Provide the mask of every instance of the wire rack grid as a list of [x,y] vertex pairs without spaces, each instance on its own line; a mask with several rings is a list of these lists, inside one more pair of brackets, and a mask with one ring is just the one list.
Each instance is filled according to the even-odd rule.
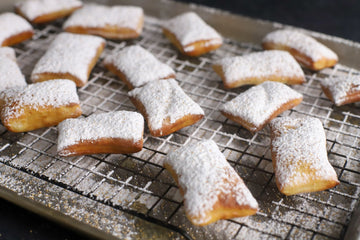
[[[92,72],[88,84],[78,90],[84,117],[96,113],[120,110],[136,110],[127,96],[127,87],[103,67],[102,60],[105,55],[129,45],[139,44],[176,70],[179,84],[189,96],[202,106],[205,112],[205,118],[196,124],[164,137],[152,137],[146,128],[143,151],[131,155],[112,154],[102,154],[63,158],[56,155],[57,127],[45,128],[22,134],[9,132],[0,125],[0,161],[9,166],[47,181],[49,185],[57,185],[112,207],[174,230],[187,239],[259,239],[341,239],[344,235],[350,218],[360,196],[360,164],[359,137],[360,109],[353,104],[342,107],[336,107],[323,95],[318,81],[329,76],[356,75],[360,73],[339,64],[333,68],[317,72],[312,72],[305,70],[307,83],[292,87],[304,95],[304,100],[299,106],[282,114],[295,117],[308,115],[319,118],[323,123],[327,137],[328,156],[338,175],[341,185],[329,190],[287,197],[278,192],[275,183],[269,147],[270,141],[268,128],[253,134],[220,114],[217,107],[249,88],[245,87],[225,91],[220,79],[211,69],[211,63],[216,59],[228,56],[241,55],[261,50],[261,46],[251,43],[242,43],[227,39],[222,47],[216,51],[198,58],[188,58],[180,55],[162,34],[159,19],[146,16],[144,31],[140,38],[132,41],[107,41],[106,49]],[[260,205],[260,211],[254,216],[219,221],[206,227],[195,227],[186,219],[180,193],[169,173],[161,166],[167,153],[181,146],[205,138],[214,140],[226,157],[242,178]],[[37,28],[34,40],[16,46],[18,61],[23,72],[28,79],[36,62],[45,52],[49,44],[61,30],[62,20],[52,24]]]

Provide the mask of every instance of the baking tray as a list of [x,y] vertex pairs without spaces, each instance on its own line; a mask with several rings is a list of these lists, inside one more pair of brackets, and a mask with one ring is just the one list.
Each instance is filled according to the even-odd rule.
[[[179,83],[188,95],[201,105],[206,114],[205,118],[196,124],[164,137],[152,137],[146,128],[144,139],[144,148],[140,153],[126,155],[116,154],[104,154],[62,158],[56,155],[57,127],[46,128],[26,133],[10,133],[0,124],[0,196],[35,212],[100,238],[113,239],[314,239],[337,239],[358,237],[356,206],[360,193],[360,163],[359,138],[360,108],[354,104],[336,108],[324,95],[319,85],[321,79],[333,76],[358,75],[360,67],[357,58],[360,52],[360,44],[323,34],[306,31],[339,53],[340,63],[333,68],[315,72],[305,70],[307,83],[292,87],[305,95],[302,104],[282,114],[284,116],[314,116],[321,120],[326,131],[329,160],[336,170],[341,184],[331,190],[287,197],[279,193],[275,184],[269,147],[270,140],[268,127],[254,135],[223,116],[218,111],[219,106],[249,87],[225,90],[220,79],[211,69],[211,63],[216,59],[228,56],[241,55],[261,50],[260,41],[265,34],[284,25],[235,15],[209,8],[168,1],[148,0],[138,1],[100,1],[107,4],[129,4],[142,6],[146,14],[144,32],[140,38],[132,41],[107,41],[107,45],[86,86],[78,89],[84,117],[96,113],[118,110],[135,110],[127,96],[127,87],[103,67],[102,60],[105,55],[129,45],[139,44],[176,70]],[[214,140],[226,157],[242,178],[259,203],[260,211],[254,216],[219,221],[206,227],[194,227],[185,217],[181,195],[171,176],[162,166],[166,154],[181,146],[205,138]],[[196,58],[190,58],[180,55],[162,34],[160,26],[161,20],[189,10],[197,12],[225,37],[224,45],[215,52]],[[36,26],[34,39],[15,46],[19,64],[28,80],[36,61],[45,53],[49,44],[61,30],[63,20],[47,25]],[[11,7],[3,3],[3,7]]]

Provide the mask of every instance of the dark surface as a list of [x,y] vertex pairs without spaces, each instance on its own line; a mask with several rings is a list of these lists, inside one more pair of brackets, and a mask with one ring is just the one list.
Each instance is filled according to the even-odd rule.
[[[331,1],[325,0],[303,1],[263,0],[251,0],[225,1],[213,0],[209,1],[201,0],[196,0],[190,1],[182,0],[185,2],[192,2],[226,10],[232,12],[252,17],[279,22],[333,35],[360,42],[360,33],[359,29],[360,17],[358,11],[360,8],[360,1]],[[52,239],[56,240],[73,239],[88,239],[88,237],[51,221],[36,215],[28,211],[18,207],[4,200],[0,199],[0,240],[5,239],[26,239],[33,240]]]

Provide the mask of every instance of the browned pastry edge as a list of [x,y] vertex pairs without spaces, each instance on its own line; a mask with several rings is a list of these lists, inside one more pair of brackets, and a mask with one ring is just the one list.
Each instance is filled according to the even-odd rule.
[[67,32],[82,34],[92,34],[104,37],[110,39],[121,40],[130,39],[134,39],[139,37],[141,33],[143,27],[144,21],[143,17],[142,17],[137,27],[138,32],[133,29],[124,27],[120,27],[116,26],[108,25],[105,27],[94,27],[74,26],[70,26],[63,29]]
[[248,122],[242,118],[225,112],[224,111],[220,111],[223,115],[233,121],[238,123],[245,128],[252,132],[256,132],[262,129],[273,119],[280,114],[285,111],[293,108],[302,102],[303,98],[302,97],[300,98],[294,99],[287,102],[282,105],[275,111],[271,114],[269,118],[264,121],[261,125],[257,126],[249,122]]
[[[111,72],[118,76],[118,78],[124,82],[127,86],[129,90],[135,89],[134,88],[134,86],[128,81],[127,76],[114,65],[115,64],[109,63],[104,63],[104,66]],[[160,80],[164,80],[172,78],[175,78],[175,74],[171,74],[167,76],[160,79]]]
[[22,42],[31,38],[32,38],[33,34],[34,34],[33,30],[28,30],[30,31],[25,31],[15,35],[13,35],[7,38],[3,41],[1,45],[2,47],[7,46],[15,45],[16,44]]
[[[201,55],[217,49],[218,48],[222,45],[221,43],[217,44],[208,44],[214,39],[203,40],[197,41],[189,44],[183,47],[179,41],[176,37],[170,30],[163,28],[163,33],[176,47],[179,51],[185,55],[194,57],[199,56]],[[193,50],[189,51],[188,51],[183,50],[188,47],[192,47]]]
[[[215,72],[220,76],[223,82],[225,88],[229,89],[239,87],[245,85],[257,85],[262,83],[266,81],[272,81],[284,83],[291,85],[297,84],[301,84],[305,82],[305,77],[292,77],[280,76],[275,74],[266,76],[257,77],[241,78],[236,81],[229,83],[228,83],[221,65],[214,64],[212,67]],[[256,75],[256,73],[253,74]]]
[[[15,117],[11,117],[5,118],[3,114],[1,114],[1,119],[3,124],[9,131],[16,132],[25,132],[30,131],[41,128],[53,126],[68,118],[76,118],[80,116],[82,112],[79,104],[74,103],[70,103],[70,104],[58,107],[46,106],[42,106],[34,108],[31,106],[26,105],[22,106],[23,113],[19,116]],[[18,104],[16,102],[12,102],[12,106]]]
[[[322,84],[321,87],[325,95],[337,106],[341,106],[343,105],[352,103],[360,101],[360,91],[351,91],[347,92],[347,96],[343,99],[342,99],[341,103],[335,103],[334,99],[333,98],[332,94],[329,89],[330,88],[324,87]],[[356,86],[351,86],[354,87]]]
[[287,51],[302,65],[312,70],[317,71],[325,68],[334,66],[337,62],[337,60],[335,59],[322,58],[319,60],[314,62],[311,58],[297,50],[293,48],[288,47],[288,46],[271,42],[262,42],[262,47],[267,50],[277,49],[278,50],[283,50]]
[[[151,135],[156,137],[165,136],[177,131],[183,128],[194,124],[200,120],[204,117],[204,115],[198,114],[194,115],[187,115],[177,120],[173,123],[170,123],[170,118],[165,118],[160,129],[154,130],[148,124],[149,130]],[[130,97],[130,99],[135,106],[141,113],[144,117],[148,123],[148,115],[144,106],[139,100],[133,97]]]
[[[82,82],[80,79],[73,75],[69,73],[56,73],[48,72],[44,72],[42,73],[36,74],[33,76],[31,76],[33,82],[41,82],[49,80],[58,79],[68,79],[74,81],[77,87],[81,87],[85,85],[87,82]],[[105,43],[102,43],[98,48],[96,54],[89,64],[87,74],[87,78],[89,78],[91,72],[97,61],[103,50],[105,46]]]
[[[281,193],[288,196],[303,193],[322,191],[336,186],[340,183],[336,175],[331,179],[320,179],[318,178],[315,170],[310,168],[309,164],[306,165],[304,161],[297,169],[297,171],[302,172],[307,174],[303,177],[307,180],[305,183],[300,184],[296,182],[292,182],[283,187],[276,176],[276,184],[278,188]],[[279,137],[281,135],[277,129],[271,128],[271,153],[273,168],[275,172],[276,168],[276,164],[278,160],[277,155],[277,149],[272,143],[275,137]],[[289,128],[294,128],[291,126],[286,126]]]
[[[218,194],[218,200],[210,211],[206,213],[206,217],[205,218],[209,217],[208,221],[204,222],[202,216],[196,216],[190,215],[186,212],[187,217],[193,225],[204,226],[212,223],[218,220],[223,219],[229,219],[238,217],[242,217],[256,214],[259,208],[252,208],[247,205],[239,205],[237,202],[233,192],[229,194]],[[178,177],[176,173],[171,166],[171,165],[164,163],[164,167],[168,170],[174,179],[181,192],[182,196],[184,196],[184,190],[179,184]],[[234,186],[238,184],[243,184],[242,180],[237,181],[235,178],[233,182],[228,183]],[[198,224],[199,220],[203,223]],[[183,200],[186,202],[186,199]]]
[[119,138],[100,138],[95,140],[83,140],[76,144],[66,147],[57,153],[61,156],[75,156],[93,154],[109,153],[118,154],[122,154],[133,153],[141,151],[143,146],[143,139],[136,142],[132,140],[123,139]]
[[32,20],[28,19],[23,13],[20,9],[19,7],[15,7],[15,12],[21,16],[25,18],[32,23],[37,24],[46,23],[54,20],[60,18],[70,15],[71,13],[80,8],[82,7],[80,6],[77,7],[69,8],[57,11],[56,11],[46,14],[41,15]]

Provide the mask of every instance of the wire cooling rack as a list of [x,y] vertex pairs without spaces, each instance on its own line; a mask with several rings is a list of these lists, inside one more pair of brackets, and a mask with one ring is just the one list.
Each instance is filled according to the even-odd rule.
[[[206,114],[204,119],[196,124],[164,137],[152,137],[146,128],[144,139],[144,147],[141,152],[129,155],[115,154],[104,154],[62,158],[56,155],[57,130],[55,126],[21,134],[8,132],[4,127],[0,125],[0,161],[5,165],[35,179],[39,179],[45,182],[45,186],[52,186],[69,191],[101,204],[100,208],[93,210],[92,214],[100,214],[105,208],[120,211],[171,230],[174,238],[197,239],[339,239],[343,238],[352,213],[358,200],[360,192],[360,161],[359,140],[360,108],[353,104],[341,107],[337,107],[324,96],[319,85],[319,80],[332,76],[347,75],[356,75],[360,73],[338,63],[334,68],[316,72],[305,71],[307,83],[292,87],[304,95],[304,100],[299,106],[282,114],[284,116],[290,115],[294,117],[313,116],[321,120],[326,131],[329,160],[336,170],[341,184],[335,188],[325,191],[288,197],[280,194],[276,187],[274,177],[269,147],[270,141],[268,127],[254,134],[222,116],[218,110],[220,105],[236,96],[249,87],[244,87],[231,90],[224,89],[221,80],[211,69],[211,63],[216,59],[259,51],[261,47],[252,43],[244,43],[226,39],[223,46],[217,51],[198,58],[190,58],[182,56],[178,52],[161,33],[160,20],[146,16],[144,32],[140,38],[132,41],[108,41],[103,54],[92,72],[88,84],[78,90],[84,116],[104,112],[120,110],[136,110],[127,96],[127,87],[103,67],[102,60],[105,55],[129,45],[138,44],[150,51],[158,58],[175,69],[178,82],[185,92],[203,108]],[[242,178],[259,203],[260,211],[254,216],[219,221],[206,227],[196,227],[190,224],[185,215],[180,193],[169,173],[161,166],[167,154],[182,145],[205,138],[214,140],[231,164]],[[15,47],[20,67],[28,79],[35,64],[61,29],[62,21],[58,21],[50,25],[37,27],[34,40],[26,42]],[[119,236],[113,226],[131,224],[127,221],[119,222],[112,220],[104,221],[97,226],[102,231]],[[54,196],[41,196],[41,191],[33,194],[32,198],[50,198]],[[56,211],[63,212],[71,206],[61,206],[61,200]],[[5,182],[5,186],[14,191],[14,185]],[[67,215],[74,217],[75,212],[66,211]],[[127,237],[138,236],[130,232]]]

